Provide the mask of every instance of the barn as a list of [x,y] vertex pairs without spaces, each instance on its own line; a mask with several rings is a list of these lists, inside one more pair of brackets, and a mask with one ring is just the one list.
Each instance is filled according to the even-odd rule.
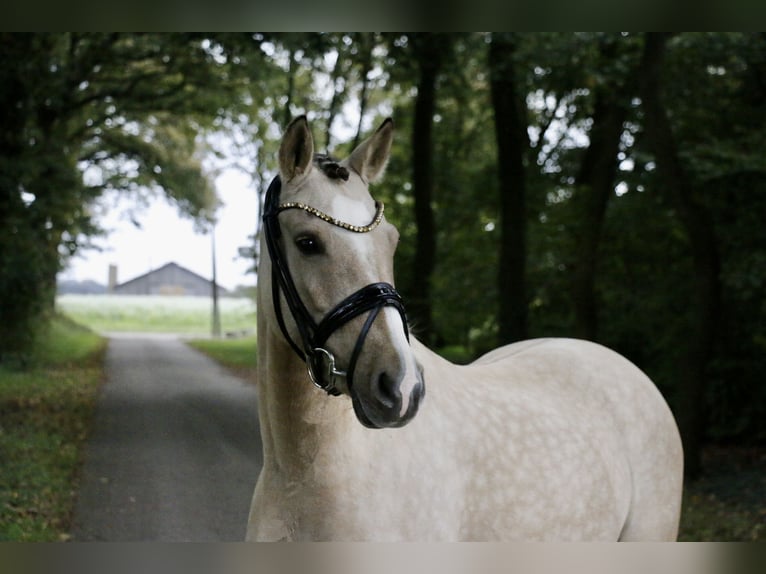
[[[212,296],[212,281],[201,276],[173,262],[170,262],[156,269],[122,283],[114,285],[111,291],[116,294],[135,295],[172,295],[203,296],[208,297]],[[221,296],[227,295],[228,291],[219,285],[217,293]]]

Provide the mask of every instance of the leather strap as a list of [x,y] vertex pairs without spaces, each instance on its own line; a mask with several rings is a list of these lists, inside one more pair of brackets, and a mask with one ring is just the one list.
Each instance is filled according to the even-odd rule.
[[[371,326],[383,307],[392,306],[398,311],[402,318],[405,335],[409,339],[405,309],[401,297],[394,287],[387,283],[373,283],[362,288],[340,302],[317,324],[303,304],[279,245],[281,230],[278,222],[281,182],[278,175],[271,183],[267,191],[263,216],[265,237],[272,264],[272,295],[276,317],[281,331],[293,350],[308,366],[310,376],[316,385],[332,395],[340,394],[335,379],[345,377],[349,389],[353,384],[353,372]],[[335,357],[323,347],[332,334],[354,318],[367,312],[370,312],[359,334],[346,372],[335,369]],[[281,294],[283,294],[298,329],[301,339],[301,345],[292,339],[287,329],[282,311]],[[323,376],[331,380],[321,380]]]

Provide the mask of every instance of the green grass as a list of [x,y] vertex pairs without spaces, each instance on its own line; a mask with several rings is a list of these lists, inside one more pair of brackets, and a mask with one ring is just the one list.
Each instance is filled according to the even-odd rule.
[[0,366],[0,491],[0,540],[27,541],[54,541],[67,539],[75,499],[82,447],[90,429],[98,389],[103,377],[102,365],[105,341],[96,334],[61,317],[57,317],[39,347],[34,366],[18,371]]
[[255,336],[236,339],[199,339],[188,341],[189,345],[207,355],[236,374],[255,382],[257,359]]
[[[193,335],[208,335],[211,331],[212,303],[209,298],[184,296],[137,296],[115,295],[64,295],[57,298],[57,308],[78,322],[98,332],[160,332]],[[255,330],[255,304],[250,298],[223,298],[218,301],[222,332],[249,332]]]
[[742,508],[735,504],[727,503],[718,499],[714,494],[700,492],[693,486],[685,489],[682,515],[678,541],[700,541],[741,542],[762,541],[766,535],[766,516],[763,508]]

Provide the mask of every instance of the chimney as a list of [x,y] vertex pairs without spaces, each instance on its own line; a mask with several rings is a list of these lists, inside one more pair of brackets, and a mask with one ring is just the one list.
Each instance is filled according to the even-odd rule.
[[108,284],[107,293],[114,293],[115,288],[117,284],[117,267],[114,263],[109,265],[108,280]]

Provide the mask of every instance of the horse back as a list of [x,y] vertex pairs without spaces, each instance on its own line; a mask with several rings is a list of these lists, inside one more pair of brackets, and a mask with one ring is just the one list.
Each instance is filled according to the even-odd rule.
[[[551,467],[575,475],[558,482],[550,473],[531,471],[540,483],[526,485],[540,490],[547,485],[551,490],[544,494],[554,500],[559,492],[578,482],[596,490],[604,489],[608,482],[614,494],[611,499],[620,527],[613,537],[623,539],[661,540],[674,539],[677,533],[682,487],[682,449],[675,420],[666,402],[652,381],[630,361],[606,347],[582,340],[553,338],[528,340],[495,349],[469,365],[459,367],[426,361],[447,381],[443,398],[433,397],[441,409],[448,409],[447,404],[483,404],[482,408],[473,415],[486,421],[494,417],[494,426],[504,426],[503,435],[496,441],[498,458],[507,444],[507,457],[522,461],[514,463]],[[591,464],[583,464],[585,457],[593,457]],[[432,387],[432,396],[441,391]],[[571,447],[572,457],[565,453]]]

